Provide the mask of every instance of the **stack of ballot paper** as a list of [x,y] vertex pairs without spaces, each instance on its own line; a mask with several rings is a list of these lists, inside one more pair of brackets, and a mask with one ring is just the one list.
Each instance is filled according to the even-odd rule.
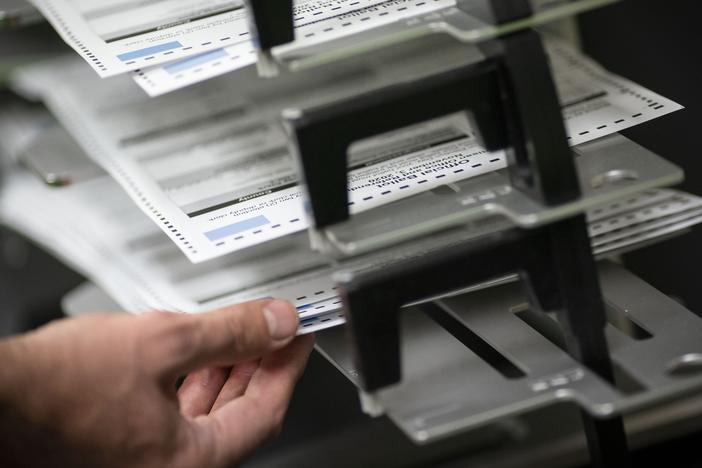
[[[290,299],[300,309],[302,332],[311,332],[343,323],[341,304],[331,279],[331,270],[322,259],[309,251],[306,235],[295,234],[194,265],[179,250],[134,204],[106,173],[62,188],[51,188],[27,171],[16,168],[7,171],[0,199],[0,219],[41,244],[98,285],[126,310],[138,313],[154,309],[190,312],[199,312],[243,301],[273,296]],[[702,199],[672,190],[651,190],[601,207],[589,214],[593,252],[599,256],[621,252],[645,242],[664,238],[702,221]],[[42,142],[34,141],[25,151],[37,151]],[[65,150],[55,146],[57,152]]]
[[[313,102],[318,87],[345,86],[343,77],[318,77],[319,81],[273,93],[244,68],[255,61],[241,0],[162,0],[146,2],[71,0],[32,0],[62,36],[83,57],[63,56],[17,69],[11,78],[15,92],[42,105],[0,108],[0,149],[5,155],[5,177],[0,198],[0,219],[48,248],[106,291],[126,310],[136,313],[154,309],[199,312],[243,301],[269,297],[287,298],[299,308],[302,334],[344,323],[329,262],[309,248],[308,224],[294,159],[277,115],[291,100]],[[484,150],[465,116],[457,113],[376,137],[353,147],[350,156],[349,195],[353,214],[506,167],[505,154]],[[559,93],[570,144],[574,147],[681,109],[680,105],[608,71],[559,40],[548,39],[547,48]],[[613,254],[674,235],[702,221],[702,199],[672,190],[651,190],[589,212],[591,243],[596,256]],[[294,5],[298,40],[306,44],[335,38],[454,4],[451,1],[301,0]],[[67,186],[51,188],[16,162],[38,171],[47,155],[72,162]],[[361,261],[382,263],[388,252]],[[234,72],[195,86],[187,86],[227,72]]]
[[[128,73],[153,97],[256,63],[256,54],[249,34],[247,20],[242,0],[160,0],[145,2],[125,0],[95,1],[91,0],[32,0],[66,42],[103,78]],[[294,5],[294,21],[296,32],[295,47],[302,47],[342,37],[424,13],[455,5],[455,0],[433,0],[428,2],[413,0],[295,0]]]

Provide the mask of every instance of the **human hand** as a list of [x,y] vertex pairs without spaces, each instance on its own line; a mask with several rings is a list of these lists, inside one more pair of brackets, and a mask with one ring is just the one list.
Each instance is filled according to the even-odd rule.
[[[294,338],[298,325],[298,314],[290,304],[280,301],[258,301],[199,315],[187,315],[158,312],[140,316],[115,315],[91,316],[59,321],[26,335],[0,342],[0,353],[4,361],[0,370],[0,407],[6,427],[10,418],[14,429],[8,436],[26,434],[16,426],[19,422],[39,431],[39,440],[26,440],[20,458],[9,460],[14,465],[32,466],[31,457],[41,457],[41,466],[190,467],[219,467],[238,462],[279,429],[295,384],[302,372],[313,345],[312,337]],[[12,457],[7,440],[0,440],[0,461]],[[178,377],[189,374],[177,392],[175,383]]]

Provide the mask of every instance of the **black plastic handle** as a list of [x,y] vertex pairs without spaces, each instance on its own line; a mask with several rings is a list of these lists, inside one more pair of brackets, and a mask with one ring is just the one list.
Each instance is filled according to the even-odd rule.
[[502,149],[510,145],[501,97],[499,66],[489,60],[475,65],[468,66],[412,82],[395,85],[349,99],[302,111],[297,115],[286,117],[292,135],[293,145],[301,164],[316,227],[321,228],[346,220],[349,216],[347,182],[347,163],[348,149],[354,142],[394,130],[457,112],[466,111],[480,134],[486,147],[490,150]]
[[456,0],[456,8],[489,24],[500,25],[528,17],[532,14],[531,2],[528,0]]
[[513,273],[519,273],[528,293],[530,305],[536,311],[557,313],[564,330],[567,347],[572,356],[610,382],[613,378],[607,343],[604,338],[605,314],[596,268],[592,257],[584,216],[579,216],[531,231],[515,230],[494,234],[475,241],[433,252],[422,257],[405,260],[342,282],[340,288],[345,303],[347,322],[356,365],[360,373],[363,389],[373,392],[401,381],[400,330],[400,309],[403,305]]
[[295,38],[293,18],[293,0],[244,0],[247,10],[249,22],[249,29],[254,42],[260,50],[268,50],[274,47],[292,42]]
[[491,57],[482,62],[418,80],[392,86],[349,99],[306,110],[286,118],[291,129],[293,147],[301,164],[316,228],[323,228],[346,220],[349,216],[347,183],[348,149],[356,141],[434,118],[461,111],[468,112],[488,151],[507,150],[512,184],[533,198],[547,205],[559,204],[578,198],[580,190],[573,157],[568,145],[560,106],[544,49],[537,32],[527,30],[499,39],[490,50]]

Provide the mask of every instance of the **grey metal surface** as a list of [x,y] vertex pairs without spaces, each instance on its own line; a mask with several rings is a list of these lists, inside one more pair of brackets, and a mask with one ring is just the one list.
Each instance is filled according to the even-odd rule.
[[347,221],[318,232],[314,242],[327,255],[339,258],[372,251],[495,215],[505,216],[514,226],[530,228],[580,213],[592,208],[647,189],[671,185],[683,179],[683,173],[679,168],[619,134],[615,134],[577,147],[573,150],[579,156],[576,161],[583,194],[577,201],[553,207],[542,205],[512,187],[506,171],[498,171],[451,184],[451,189],[440,194],[435,191],[428,192],[355,215]]
[[[299,434],[306,425],[316,426],[317,431],[312,435],[307,434],[293,443],[276,445],[272,449],[260,452],[244,466],[267,468],[327,467],[342,468],[372,467],[393,468],[423,466],[437,468],[528,468],[588,466],[588,455],[579,412],[573,405],[561,404],[532,412],[431,444],[414,445],[385,418],[361,421],[349,418],[342,427],[321,427],[320,420],[324,415],[338,415],[340,405],[346,407],[356,403],[337,397],[335,404],[317,403],[325,400],[321,394],[314,394],[305,408],[292,413],[283,430],[284,434]],[[697,397],[651,408],[626,418],[626,428],[631,450],[635,450],[698,431],[702,425],[702,398]],[[634,467],[682,466],[696,466],[683,463],[684,455],[677,452],[667,452],[669,459],[665,465],[648,459],[648,454],[634,453]],[[346,393],[334,379],[335,387],[329,384],[330,376],[311,373],[304,378],[317,378],[316,384],[337,395]],[[672,453],[683,458],[679,464],[672,461]],[[693,445],[686,455],[696,453]],[[695,454],[693,460],[699,462],[700,454]],[[293,401],[294,410],[300,402]]]
[[[606,417],[617,413],[637,410],[683,396],[702,387],[702,375],[698,354],[702,352],[702,320],[677,303],[618,266],[610,263],[602,263],[600,273],[606,299],[614,324],[618,316],[618,328],[610,324],[606,332],[613,358],[620,376],[626,376],[627,387],[614,388],[582,366],[518,315],[527,309],[520,285],[514,283],[443,300],[439,303],[526,374],[521,378],[507,378],[418,311],[410,308],[403,315],[403,383],[376,394],[376,400],[394,422],[416,442],[424,443],[561,401],[575,402],[596,417]],[[343,336],[342,329],[322,333],[318,337],[318,349],[355,383],[357,374]],[[623,333],[622,320],[631,327],[648,332],[649,337],[633,337]],[[691,362],[676,373],[669,371],[682,361]]]
[[0,3],[0,30],[23,26],[29,24],[33,24],[42,20],[41,14],[27,0],[2,0]]

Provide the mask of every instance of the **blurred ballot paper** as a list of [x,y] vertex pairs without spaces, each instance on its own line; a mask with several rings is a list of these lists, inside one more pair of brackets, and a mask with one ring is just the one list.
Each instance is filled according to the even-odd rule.
[[[319,97],[318,89],[325,89],[326,96],[353,80],[358,83],[359,77],[318,76],[298,89],[277,93],[254,88],[259,82],[239,73],[150,100],[125,76],[100,81],[78,59],[56,60],[19,71],[14,80],[16,89],[43,100],[92,159],[109,172],[138,205],[193,262],[201,262],[305,230],[308,222],[292,155],[288,152],[287,139],[276,118],[291,99],[313,100]],[[506,167],[503,152],[488,153],[480,144],[464,115],[456,114],[379,136],[350,152],[349,194],[352,212],[357,213],[443,185]],[[573,146],[608,135],[680,109],[678,104],[605,70],[581,54],[558,42],[550,42],[548,48],[562,104],[569,142]],[[85,89],[90,89],[90,99],[85,99]],[[59,84],[55,79],[58,72],[63,78]]]
[[[162,94],[254,63],[256,56],[249,32],[246,14],[242,0],[160,0],[144,1],[122,0],[31,0],[63,38],[102,78],[137,70],[133,77],[152,95]],[[297,0],[294,5],[294,16],[298,39],[296,43],[306,45],[339,37],[407,17],[455,4],[455,0],[434,0],[430,2],[418,2],[411,0],[378,1],[374,0]]]
[[[275,48],[273,53],[284,53],[368,30],[447,7],[455,5],[455,0],[435,0],[428,2],[413,0],[299,0],[294,3],[294,24],[297,36],[293,43]],[[175,61],[160,65],[149,65],[133,72],[133,79],[151,96],[156,96],[189,86],[226,73],[234,71],[255,63],[256,55],[253,44],[248,37],[242,37],[241,40],[231,45],[192,57]]]
[[[155,309],[197,313],[246,301],[270,297],[279,297],[290,301],[298,308],[301,323],[299,333],[310,333],[344,323],[342,304],[332,281],[332,271],[321,258],[309,250],[306,235],[294,235],[200,264],[192,264],[173,244],[131,201],[111,178],[103,174],[76,184],[60,188],[50,188],[20,167],[7,171],[0,198],[0,220],[42,245],[108,293],[120,307],[135,314]],[[612,254],[674,235],[702,221],[702,199],[672,190],[650,190],[601,207],[589,214],[590,232],[594,253],[598,255]],[[365,259],[379,265],[388,261],[393,252]],[[68,151],[67,147],[57,147],[56,151]],[[0,120],[0,134],[5,123]]]
[[242,0],[164,0],[144,1],[120,0],[31,0],[53,26],[65,41],[102,77],[109,77],[147,66],[175,60],[222,47],[236,42],[249,35]]
[[[332,270],[321,257],[309,250],[308,240],[303,234],[293,235],[199,264],[192,264],[168,238],[134,204],[114,180],[104,173],[65,187],[51,188],[21,167],[7,168],[0,196],[0,221],[36,241],[89,279],[110,295],[120,308],[135,313],[157,309],[196,313],[246,301],[270,297],[279,297],[291,301],[299,311],[301,324],[299,333],[309,333],[342,324],[344,320],[341,301],[332,280]],[[599,207],[588,215],[593,252],[597,255],[613,254],[674,235],[702,221],[702,199],[673,190],[650,190]],[[56,128],[46,124],[51,117],[33,112],[22,120],[34,134],[30,142],[19,134],[6,132],[11,121],[16,124],[17,118],[0,115],[0,152],[7,155],[9,150],[24,146],[24,153],[33,153],[47,137],[53,141]],[[396,252],[390,251],[369,258],[352,260],[358,264],[381,265],[391,261]],[[65,134],[65,144],[53,146],[58,157],[78,151]],[[72,157],[87,159],[84,154],[74,153]]]
[[[311,250],[302,218],[280,234],[272,224],[273,235],[262,242],[256,237],[267,231],[263,225],[241,227],[255,241],[246,248],[216,250],[216,242],[203,235],[205,245],[211,244],[217,254],[193,264],[182,229],[192,229],[187,220],[211,220],[208,211],[233,210],[253,199],[256,207],[272,197],[289,196],[280,202],[283,210],[301,210],[302,203],[288,194],[300,193],[280,129],[263,114],[250,111],[252,105],[243,94],[237,99],[222,99],[222,94],[231,95],[234,84],[225,82],[152,100],[133,88],[127,76],[101,81],[83,64],[51,62],[23,75],[21,80],[27,93],[44,96],[73,137],[41,106],[20,106],[0,113],[0,152],[8,157],[0,198],[0,220],[41,244],[107,292],[123,309],[135,313],[157,309],[197,313],[256,299],[279,297],[291,301],[299,310],[301,335],[344,323],[342,304],[332,278],[333,270],[326,259]],[[360,193],[380,193],[380,200],[360,198],[369,205],[384,203],[383,194],[404,196],[408,182],[391,183],[414,173],[414,194],[433,176],[432,186],[443,183],[445,172],[461,178],[460,161],[471,160],[476,170],[488,171],[503,164],[501,159],[479,147],[464,117],[453,115],[376,138],[354,149],[354,183]],[[599,256],[614,254],[673,236],[702,221],[702,199],[671,190],[649,190],[597,208],[588,214],[592,251]],[[97,160],[109,173],[94,171],[61,188],[51,188],[23,168],[9,165],[12,159],[41,163],[43,157],[70,162],[80,171],[79,161]],[[346,260],[344,265],[353,268],[377,268],[402,258],[402,245]],[[591,126],[640,110],[637,103],[612,99],[609,107],[600,105]],[[434,238],[420,241],[418,252],[429,255],[434,251],[466,240],[449,232],[438,243]],[[584,101],[601,103],[591,89],[568,82],[583,98],[567,107],[574,113]],[[93,100],[80,99],[80,89],[74,83],[90,83],[89,77],[98,81]],[[647,99],[657,99],[647,119],[660,114],[659,105],[677,106],[647,91]],[[274,217],[273,202],[253,215]],[[53,83],[52,74],[60,69],[65,85]],[[233,236],[227,224],[221,231],[221,240]],[[500,218],[482,230],[510,223]],[[186,219],[170,217],[163,206]],[[566,120],[586,125],[565,112]],[[87,69],[88,81],[81,80]]]

